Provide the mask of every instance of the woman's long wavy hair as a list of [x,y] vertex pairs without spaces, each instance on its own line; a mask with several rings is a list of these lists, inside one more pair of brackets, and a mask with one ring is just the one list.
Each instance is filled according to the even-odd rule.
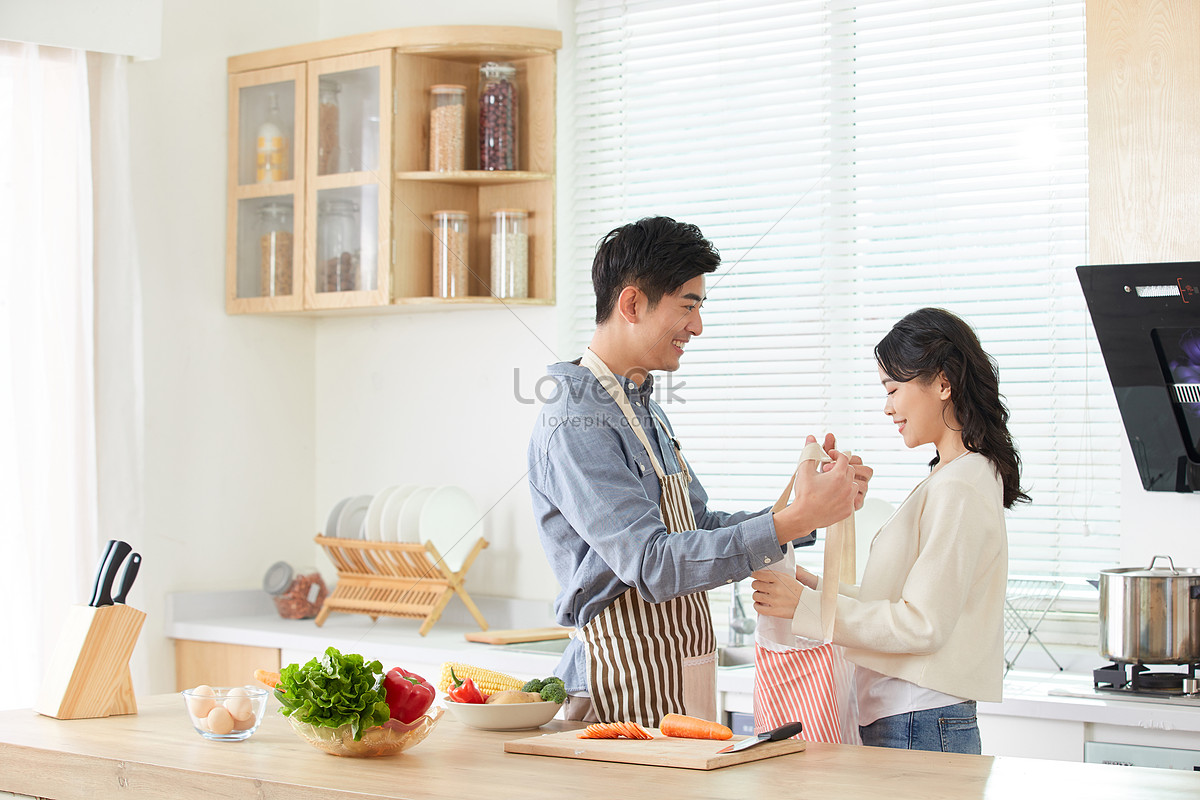
[[[931,381],[943,373],[951,385],[951,403],[961,429],[962,440],[967,450],[979,453],[992,462],[1002,480],[1004,507],[1011,508],[1016,502],[1030,502],[1030,498],[1019,487],[1021,461],[1008,429],[1009,412],[1001,398],[998,387],[998,370],[994,361],[983,349],[977,336],[969,325],[951,312],[937,308],[924,308],[906,315],[876,346],[874,352],[878,364],[889,377],[902,383],[912,380]],[[939,453],[930,463],[931,468],[940,461]]]

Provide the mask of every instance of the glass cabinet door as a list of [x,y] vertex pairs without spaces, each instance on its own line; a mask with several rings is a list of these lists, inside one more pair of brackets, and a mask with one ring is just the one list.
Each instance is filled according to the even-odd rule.
[[313,308],[337,308],[387,304],[390,299],[391,128],[392,122],[392,51],[385,50],[309,62],[308,69],[308,120],[310,132],[306,160],[310,176],[306,189],[308,273],[306,305]]
[[229,202],[228,206],[226,302],[229,313],[300,309],[303,303],[302,281],[305,184],[303,170],[306,82],[304,66],[291,66],[231,75],[229,98]]

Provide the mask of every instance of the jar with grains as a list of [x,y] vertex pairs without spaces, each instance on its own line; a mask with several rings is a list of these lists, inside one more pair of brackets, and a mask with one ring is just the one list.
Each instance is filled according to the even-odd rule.
[[319,572],[313,567],[294,569],[287,562],[279,561],[269,567],[263,578],[263,589],[272,596],[279,615],[286,619],[308,619],[317,616],[327,596],[327,588]]
[[318,151],[317,156],[318,174],[330,174],[339,172],[340,146],[340,115],[338,101],[341,86],[329,77],[321,77],[319,81],[318,94]]
[[359,207],[357,203],[343,199],[327,199],[318,203],[317,262],[317,292],[353,291],[359,288],[360,282],[359,277],[361,252],[359,244],[360,224],[358,215]]
[[293,208],[285,203],[272,202],[264,205],[259,211],[260,275],[260,297],[284,296],[293,294]]
[[512,64],[504,62],[487,62],[480,66],[479,100],[479,130],[480,170],[516,170],[518,158],[517,147],[517,108],[516,69]]
[[465,167],[465,86],[452,84],[439,84],[430,87],[431,102],[429,170],[434,171],[462,171]]
[[498,209],[492,212],[493,220],[491,239],[491,289],[493,296],[500,298],[528,298],[529,250],[529,238],[527,230],[528,211],[520,209]]
[[469,295],[469,215],[466,211],[444,210],[434,212],[433,251],[433,296],[443,298],[465,297]]

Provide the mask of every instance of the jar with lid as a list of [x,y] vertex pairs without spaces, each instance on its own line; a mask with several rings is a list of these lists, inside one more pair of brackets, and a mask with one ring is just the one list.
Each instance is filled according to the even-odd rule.
[[330,174],[339,172],[340,146],[340,117],[339,104],[340,85],[330,78],[324,76],[319,79],[318,94],[318,151],[317,156],[318,174]]
[[257,130],[256,141],[256,182],[263,183],[288,180],[290,176],[289,139],[285,125],[280,112],[277,93],[271,92],[268,109],[264,120]]
[[512,64],[504,62],[487,62],[480,66],[479,100],[479,130],[480,170],[517,170],[517,110],[516,69]]
[[443,298],[465,297],[469,295],[469,215],[466,211],[444,210],[434,212],[433,253],[433,296]]
[[528,210],[518,209],[498,209],[492,212],[493,222],[491,238],[491,289],[494,296],[500,298],[528,298],[528,271],[529,239],[527,231]]
[[317,267],[317,292],[354,291],[360,287],[359,274],[361,253],[359,242],[360,228],[358,216],[359,205],[351,200],[337,199],[327,199],[318,204]]
[[306,567],[295,569],[285,561],[279,561],[269,567],[263,578],[263,588],[273,599],[280,616],[286,619],[309,619],[317,616],[327,596],[327,588],[320,573],[313,567]]
[[453,84],[439,84],[430,87],[431,101],[429,167],[432,171],[462,171],[465,167],[465,86]]
[[284,296],[293,294],[293,210],[290,204],[270,201],[259,209],[260,279],[260,297]]

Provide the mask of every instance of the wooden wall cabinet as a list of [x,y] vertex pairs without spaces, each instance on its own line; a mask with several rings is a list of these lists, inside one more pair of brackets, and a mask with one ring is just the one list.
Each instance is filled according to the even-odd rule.
[[[446,26],[392,30],[229,58],[229,196],[227,216],[226,308],[229,313],[334,312],[345,310],[554,304],[556,54],[562,39],[558,31],[506,27]],[[480,170],[477,118],[480,64],[491,61],[509,62],[517,68],[517,169]],[[493,210],[515,208],[528,210],[529,298],[497,298],[491,284],[490,251]],[[434,211],[460,209],[470,214],[469,258],[470,296],[449,299],[433,296]],[[431,85],[456,83],[466,87],[466,169],[452,172],[429,170]]]

